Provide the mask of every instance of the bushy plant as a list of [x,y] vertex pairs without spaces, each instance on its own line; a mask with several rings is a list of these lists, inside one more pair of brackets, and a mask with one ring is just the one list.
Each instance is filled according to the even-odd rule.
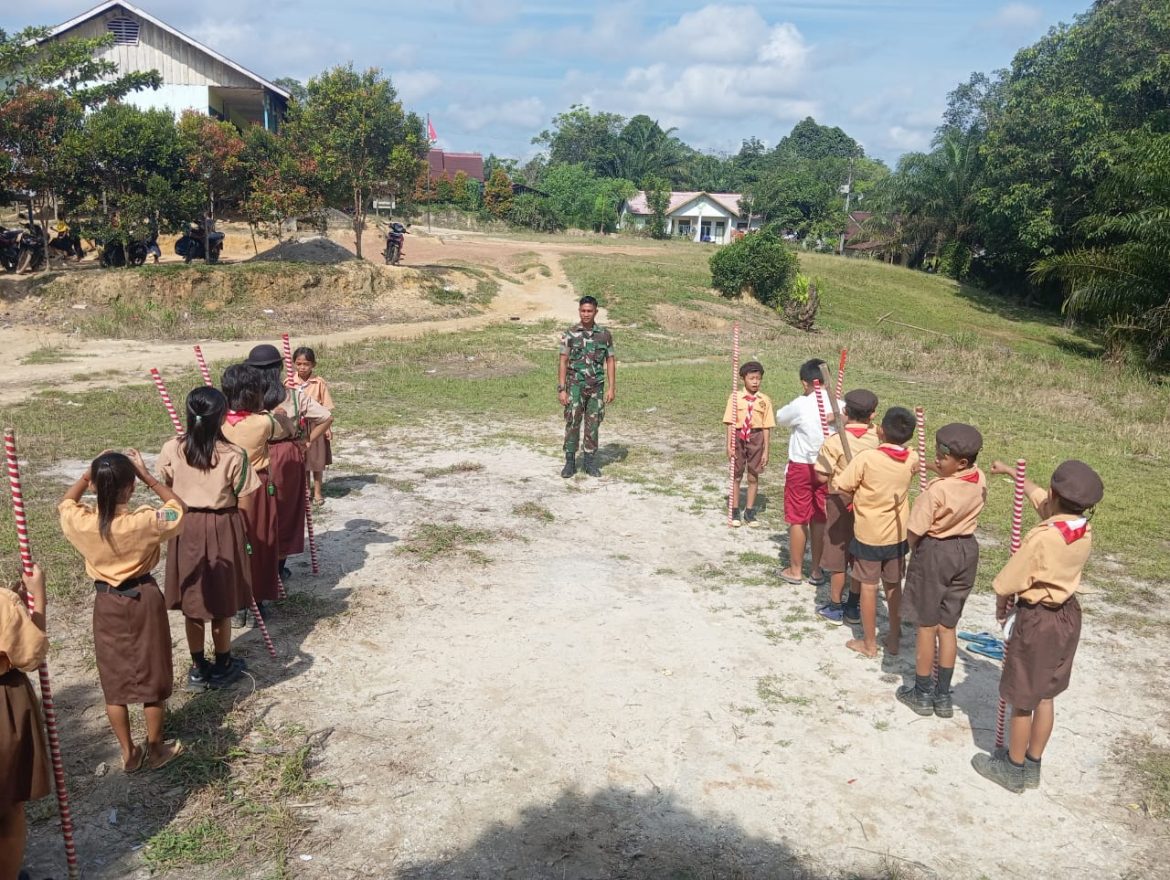
[[528,193],[515,197],[506,218],[512,224],[528,228],[538,232],[551,233],[561,230],[564,225],[550,204],[547,198]]
[[808,332],[812,332],[819,309],[819,299],[822,288],[821,278],[810,278],[802,273],[797,273],[793,279],[787,299],[779,309],[785,320],[789,325]]
[[713,288],[726,297],[735,297],[746,293],[765,305],[780,309],[788,299],[798,268],[797,256],[774,234],[762,231],[746,236],[737,242],[720,248],[710,259]]

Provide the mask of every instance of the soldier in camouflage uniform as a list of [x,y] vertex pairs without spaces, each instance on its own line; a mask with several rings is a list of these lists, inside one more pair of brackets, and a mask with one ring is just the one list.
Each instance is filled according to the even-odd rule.
[[594,323],[598,302],[590,295],[579,300],[579,322],[562,335],[558,376],[558,395],[564,410],[566,425],[564,444],[565,464],[561,474],[566,479],[577,473],[575,459],[581,427],[584,422],[584,470],[589,476],[600,477],[595,459],[600,424],[603,419],[605,405],[614,401],[616,388],[614,345],[611,333]]

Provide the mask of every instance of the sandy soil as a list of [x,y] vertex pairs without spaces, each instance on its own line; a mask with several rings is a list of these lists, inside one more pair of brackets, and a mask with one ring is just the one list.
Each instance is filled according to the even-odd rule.
[[[773,575],[784,538],[776,502],[759,529],[727,530],[717,488],[664,496],[614,478],[560,480],[556,412],[530,428],[540,449],[488,441],[481,426],[426,439],[394,430],[362,439],[339,436],[335,496],[317,517],[324,570],[311,578],[305,558],[295,561],[291,589],[315,596],[322,619],[306,626],[274,614],[272,630],[281,657],[268,660],[254,632],[240,637],[268,723],[295,722],[320,736],[318,776],[336,784],[336,803],[299,806],[312,828],[293,853],[288,875],[297,878],[687,878],[986,877],[1152,878],[1170,876],[1164,826],[1140,815],[1118,755],[1144,734],[1167,746],[1164,696],[1152,677],[1164,664],[1164,639],[1116,632],[1091,596],[1072,689],[1060,701],[1042,790],[1015,797],[984,782],[968,768],[971,755],[992,746],[998,666],[961,651],[953,720],[920,719],[894,701],[893,692],[911,673],[912,641],[904,637],[901,655],[868,662],[843,649],[849,628],[832,628],[815,617],[815,588],[782,586]],[[116,763],[84,634],[55,645],[53,666],[83,864],[88,878],[147,877],[138,844],[171,817],[157,802],[159,778],[94,774],[100,762]],[[460,235],[409,241],[408,260],[493,262],[535,250],[554,275],[502,292],[483,316],[428,329],[450,329],[510,318],[572,320],[575,306],[557,258],[571,248]],[[459,552],[424,564],[401,549],[424,524],[485,530],[481,561]],[[665,479],[669,465],[646,452],[650,439],[624,433],[619,399],[603,427],[603,466],[619,459]],[[29,860],[35,877],[64,875],[55,822],[35,823]],[[189,346],[115,347],[131,375],[144,365],[188,364]],[[964,628],[992,628],[992,602],[980,595],[969,602]],[[428,478],[423,471],[471,461],[482,468]],[[226,875],[217,867],[169,874],[202,880]],[[517,512],[526,501],[547,507],[551,522]],[[721,485],[723,475],[695,474],[691,486]],[[765,491],[778,501],[780,473],[765,478]],[[214,359],[245,346],[205,346]]]

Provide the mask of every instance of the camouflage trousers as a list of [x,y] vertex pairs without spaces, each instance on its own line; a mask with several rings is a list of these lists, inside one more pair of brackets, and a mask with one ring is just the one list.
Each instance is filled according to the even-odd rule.
[[589,455],[597,451],[600,425],[604,417],[604,398],[605,390],[603,385],[570,384],[568,388],[569,403],[564,410],[566,426],[563,449],[566,454],[575,454],[579,444],[579,437],[583,424],[584,428],[584,452]]

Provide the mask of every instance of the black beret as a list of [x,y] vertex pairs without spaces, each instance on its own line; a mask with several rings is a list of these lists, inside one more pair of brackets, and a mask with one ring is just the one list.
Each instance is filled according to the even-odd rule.
[[276,347],[270,344],[261,344],[252,348],[245,362],[248,365],[255,367],[267,367],[272,365],[281,363],[283,359],[280,353]]
[[741,377],[746,377],[749,373],[757,372],[763,375],[764,369],[761,363],[755,360],[744,363],[740,368],[739,373]]
[[854,389],[845,394],[844,399],[846,406],[857,412],[867,413],[871,413],[875,412],[879,404],[878,397],[871,391],[864,389]]
[[971,459],[978,455],[982,448],[983,438],[979,431],[971,425],[960,423],[951,423],[942,427],[936,432],[935,439],[936,443],[944,453],[952,456],[957,459]]
[[1067,460],[1058,466],[1051,478],[1051,489],[1073,506],[1085,509],[1095,506],[1102,499],[1104,490],[1103,483],[1098,474],[1084,462],[1077,460]]

